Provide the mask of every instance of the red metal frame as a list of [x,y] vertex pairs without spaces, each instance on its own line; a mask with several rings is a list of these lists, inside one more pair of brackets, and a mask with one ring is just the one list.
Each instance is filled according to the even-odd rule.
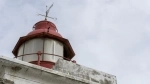
[[[52,68],[55,64],[55,63],[48,61],[40,61],[40,65],[38,66],[42,66],[48,68]],[[37,65],[37,61],[30,61],[32,62],[28,62],[36,65]]]
[[42,53],[41,53],[39,50],[37,54],[38,56],[38,60],[37,64],[40,65],[40,57]]

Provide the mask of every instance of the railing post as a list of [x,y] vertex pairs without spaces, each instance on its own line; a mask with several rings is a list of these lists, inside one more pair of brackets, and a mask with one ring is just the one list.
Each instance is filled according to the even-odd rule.
[[38,57],[38,61],[37,64],[40,65],[40,57],[42,53],[40,52],[42,51],[38,51],[37,53]]

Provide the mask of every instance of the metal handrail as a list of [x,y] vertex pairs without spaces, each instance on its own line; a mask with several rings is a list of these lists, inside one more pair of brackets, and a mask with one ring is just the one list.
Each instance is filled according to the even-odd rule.
[[51,55],[55,56],[60,57],[69,61],[71,61],[71,59],[58,55],[54,54],[44,53],[39,52],[41,53],[37,52],[38,53],[33,53],[20,55],[15,58],[20,57],[21,57],[29,55],[37,54],[38,56],[40,54],[41,57],[41,54]]

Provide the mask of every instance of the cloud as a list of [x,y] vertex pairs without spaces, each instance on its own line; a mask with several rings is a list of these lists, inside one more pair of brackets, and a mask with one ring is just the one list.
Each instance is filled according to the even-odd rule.
[[150,18],[149,1],[147,0],[87,0],[81,0],[83,1],[75,0],[65,0],[61,1],[55,0],[51,1],[47,0],[39,1],[34,2],[29,0],[24,1],[22,0],[15,1],[5,0],[0,0],[0,12],[1,10],[0,19],[0,39],[1,37],[0,44],[1,48],[0,50],[0,54],[7,56],[13,57],[11,52],[17,41],[20,37],[25,35],[32,30],[33,25],[38,21],[45,18],[40,16],[35,15],[39,13],[44,14],[45,12],[45,5],[51,5],[54,1],[54,5],[49,14],[50,16],[58,18],[58,20],[54,21],[50,19],[49,20],[55,23],[59,31],[63,37],[69,39],[76,54],[74,58],[79,64],[83,65],[102,71],[112,74],[116,75],[117,77],[118,84],[129,84],[129,83],[133,84],[150,83],[148,79],[150,77],[149,66],[150,62],[148,61],[150,53],[149,54],[150,46]]

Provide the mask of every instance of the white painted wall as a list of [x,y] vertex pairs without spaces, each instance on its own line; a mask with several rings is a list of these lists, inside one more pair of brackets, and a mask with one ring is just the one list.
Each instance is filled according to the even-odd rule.
[[[95,70],[70,62],[60,59],[61,60],[57,61],[56,66],[52,69],[50,69],[39,66],[22,61],[21,61],[17,59],[13,59],[1,56],[0,57],[0,79],[8,80],[14,82],[14,84],[116,84],[116,77],[112,75],[111,75],[101,72]],[[99,82],[97,82],[98,79]],[[96,80],[96,83],[95,81]]]

